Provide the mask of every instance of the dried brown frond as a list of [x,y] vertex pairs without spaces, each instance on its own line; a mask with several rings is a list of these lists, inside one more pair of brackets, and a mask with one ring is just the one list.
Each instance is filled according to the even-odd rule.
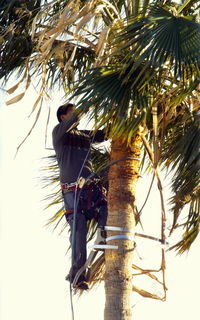
[[151,293],[145,290],[139,288],[133,285],[132,288],[132,290],[136,292],[142,296],[142,297],[154,299],[164,301],[166,300],[166,297],[159,297],[158,295],[154,294]]
[[102,281],[103,279],[104,281],[105,267],[105,256],[104,252],[101,252],[101,254],[95,261],[88,270],[86,274],[86,276],[91,287],[92,287],[97,283]]

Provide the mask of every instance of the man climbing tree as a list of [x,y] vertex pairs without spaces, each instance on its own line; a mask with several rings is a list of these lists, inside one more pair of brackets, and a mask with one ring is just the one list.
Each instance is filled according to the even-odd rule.
[[[87,220],[96,219],[98,223],[96,244],[100,242],[102,238],[101,235],[107,219],[107,204],[104,191],[99,180],[95,179],[87,180],[93,171],[92,164],[90,160],[90,152],[91,144],[95,142],[103,142],[105,138],[104,130],[98,130],[95,135],[93,131],[85,130],[77,130],[78,118],[74,112],[75,106],[70,103],[58,107],[57,116],[59,123],[53,130],[53,143],[60,171],[60,180],[65,209],[65,216],[70,228],[70,240],[72,248],[72,267],[66,279],[73,283],[75,277],[80,268],[85,264],[87,256],[86,249],[87,227]],[[83,271],[76,283],[77,288],[88,289],[88,285]]]
[[[108,226],[118,227],[135,231],[137,222],[142,218],[137,213],[136,193],[138,179],[141,175],[141,169],[146,162],[157,179],[162,207],[162,241],[165,241],[165,229],[166,223],[162,189],[159,177],[159,166],[173,171],[171,206],[174,218],[170,234],[176,228],[185,227],[183,237],[174,247],[181,253],[189,249],[199,232],[200,199],[199,178],[199,92],[200,49],[199,0],[181,0],[179,4],[167,0],[153,1],[103,1],[99,0],[91,1],[51,1],[43,0],[38,13],[33,17],[33,10],[24,10],[21,16],[10,15],[10,0],[5,7],[0,6],[0,11],[4,21],[1,28],[0,69],[0,78],[5,80],[16,71],[24,72],[19,82],[7,91],[11,95],[22,82],[26,89],[29,87],[31,78],[40,85],[40,93],[32,110],[38,110],[34,124],[27,136],[29,136],[39,117],[43,100],[49,89],[63,86],[66,93],[74,94],[74,88],[77,96],[82,96],[80,108],[89,110],[98,127],[112,119],[110,132],[111,144],[111,162],[119,161],[111,166],[108,174],[109,192],[108,201],[109,205]],[[156,297],[132,286],[133,270],[133,257],[134,247],[132,241],[114,239],[111,244],[119,246],[119,250],[113,251],[105,250],[105,276],[100,278],[105,279],[105,320],[132,320],[132,289],[145,297]],[[61,172],[61,183],[76,183],[70,190],[68,185],[62,188],[67,210],[76,209],[76,196],[78,177],[87,177],[92,169],[86,156],[93,137],[87,134],[87,146],[76,147],[79,136],[74,139],[75,123],[69,118],[59,120],[60,124],[55,130],[55,147]],[[162,264],[164,297],[155,296],[163,301],[166,297],[164,249],[162,249]],[[189,213],[184,223],[179,217],[185,206],[189,207]],[[25,92],[7,101],[8,105],[18,101],[24,96]],[[84,193],[91,194],[86,188],[77,197],[79,205],[87,202],[80,200]],[[72,207],[65,199],[70,197],[70,192],[74,199]],[[82,217],[82,209],[77,208],[77,220]],[[70,272],[72,280],[75,269],[74,263]],[[70,210],[65,214],[70,221]],[[62,176],[63,172],[67,173],[66,179]],[[74,86],[75,78],[79,82]],[[65,138],[70,141],[63,144]],[[63,116],[67,117],[65,109]],[[129,160],[117,161],[124,158]],[[108,231],[108,236],[113,234]],[[76,174],[72,174],[76,168]],[[146,270],[142,272],[146,276]]]

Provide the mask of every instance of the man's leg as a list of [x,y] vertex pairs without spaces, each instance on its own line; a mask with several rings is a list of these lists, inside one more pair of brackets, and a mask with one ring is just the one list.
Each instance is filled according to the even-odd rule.
[[[78,270],[85,264],[87,257],[86,247],[87,227],[87,223],[86,219],[84,215],[78,212],[77,211],[76,218],[76,224],[75,237],[74,256],[74,261],[73,261],[69,275],[69,279],[71,283],[73,280]],[[73,192],[69,192],[63,194],[65,209],[73,209],[74,207],[74,194]],[[74,214],[67,215],[66,213],[66,219],[70,226],[70,242],[72,247],[72,242],[73,224],[74,218]],[[84,279],[83,275],[80,279],[83,278],[82,280],[85,280]]]
[[[98,244],[105,243],[106,233],[104,229],[104,228],[106,224],[108,212],[107,209],[107,202],[106,197],[104,193],[102,193],[101,189],[97,186],[94,192],[93,197],[94,205],[96,202],[97,206],[97,209],[98,213],[95,219],[97,220],[97,236],[95,242],[95,244]],[[95,204],[94,206],[94,212],[95,210]]]
[[85,264],[87,257],[86,245],[87,229],[87,225],[86,220],[83,214],[77,213],[76,229],[75,234],[75,242],[74,244],[72,243],[73,225],[74,218],[72,213],[67,219],[67,220],[70,226],[70,242],[72,247],[74,245],[73,251],[74,249],[74,258],[72,262],[72,264],[69,275],[70,277],[70,282],[73,282],[73,280],[76,274],[81,267]]

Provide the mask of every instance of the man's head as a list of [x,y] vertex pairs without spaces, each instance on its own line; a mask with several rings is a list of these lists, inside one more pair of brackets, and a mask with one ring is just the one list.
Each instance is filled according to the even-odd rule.
[[57,111],[57,117],[59,122],[63,121],[64,120],[70,116],[71,116],[71,115],[74,111],[75,106],[73,104],[69,103],[68,103],[66,104],[65,104],[59,107]]

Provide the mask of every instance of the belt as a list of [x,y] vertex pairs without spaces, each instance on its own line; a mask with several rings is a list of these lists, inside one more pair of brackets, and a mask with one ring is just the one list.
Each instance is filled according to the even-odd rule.
[[61,189],[63,190],[73,188],[77,188],[75,187],[79,188],[82,188],[83,185],[84,187],[85,179],[86,178],[80,177],[77,181],[70,183],[61,183]]
[[70,184],[67,183],[61,184],[61,189],[63,190],[68,189],[72,187],[76,187],[77,183],[75,182],[73,183],[68,183]]
[[91,183],[89,184],[85,184],[81,189],[76,183],[73,183],[69,184],[61,184],[61,190],[66,190],[75,191],[77,188],[77,190],[82,189],[87,190],[92,189],[92,187]]

